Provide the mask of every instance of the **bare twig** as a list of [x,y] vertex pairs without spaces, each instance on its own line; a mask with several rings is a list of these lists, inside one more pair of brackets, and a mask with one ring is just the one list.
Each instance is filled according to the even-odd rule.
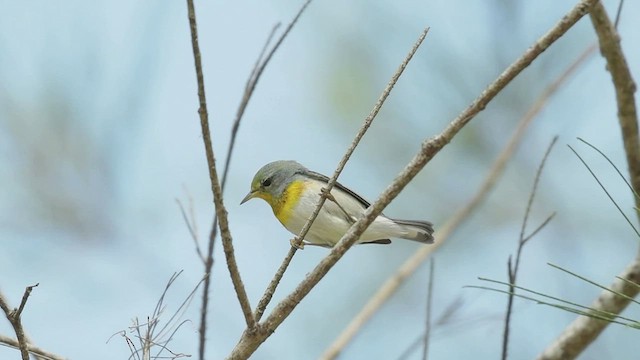
[[[198,87],[199,111],[201,127],[207,160],[216,215],[218,222],[228,269],[248,328],[255,328],[255,323],[248,297],[241,278],[234,255],[233,244],[228,222],[226,209],[223,202],[222,192],[216,167],[209,126],[203,75],[198,39],[196,18],[193,0],[187,0],[188,14],[194,58]],[[208,294],[210,281],[206,280],[203,292],[203,304],[201,316],[201,323],[206,323],[206,315],[208,300]],[[205,275],[209,275],[213,264],[213,241],[210,241],[208,250]],[[200,337],[206,336],[206,325],[200,328]],[[200,357],[204,360],[204,342],[201,342]]]
[[[51,353],[31,344],[27,344],[27,351],[38,359],[51,360],[65,360],[65,358],[56,354]],[[1,335],[0,336],[0,344],[16,349],[20,349],[20,343],[15,339]]]
[[[459,312],[463,304],[462,297],[458,296],[451,302],[447,306],[437,319],[430,326],[430,330],[429,338],[432,338],[435,334],[435,330],[440,330],[445,326],[455,327],[453,325],[460,325],[452,321],[455,314]],[[398,357],[397,360],[404,360],[409,359],[414,352],[419,349],[420,345],[424,345],[424,344],[426,330],[424,334],[418,334],[415,338]],[[467,316],[464,320],[464,326],[472,322],[477,322],[484,321],[487,319],[478,318],[470,320]]]
[[21,321],[21,315],[28,299],[34,287],[36,287],[40,284],[36,284],[31,286],[27,286],[24,293],[20,304],[17,309],[11,309],[5,297],[0,292],[0,307],[4,312],[6,317],[11,324],[17,337],[18,347],[21,353],[22,360],[29,360],[29,345]]
[[515,285],[517,281],[517,276],[521,259],[522,251],[527,242],[553,218],[555,214],[550,216],[530,234],[526,236],[526,228],[541,176],[544,166],[553,147],[557,141],[558,136],[555,136],[548,147],[538,168],[535,176],[533,186],[527,204],[522,224],[516,254],[515,261],[513,264],[511,255],[508,260],[508,265],[509,293],[507,302],[507,306],[504,325],[502,344],[502,359],[507,360],[508,356],[508,348],[510,332],[510,322],[512,314],[515,291]]
[[[633,194],[636,197],[640,197],[640,194],[637,193],[633,187],[619,169],[613,161],[603,152],[598,148],[585,140],[579,137],[577,139],[590,147],[597,152],[604,158],[605,158],[618,174],[620,177],[625,183],[629,189]],[[583,163],[586,165],[585,161]]]
[[[221,184],[224,192],[230,167],[232,154],[235,147],[235,143],[242,118],[255,89],[259,79],[267,64],[271,57],[269,56],[263,63],[263,57],[276,31],[279,27],[281,23],[278,23],[273,26],[260,54],[256,60],[256,62],[246,82],[241,103],[239,104],[232,128],[230,138]],[[281,41],[279,41],[274,47],[270,54],[271,55],[276,51]],[[281,36],[281,40],[286,36],[287,32],[286,30],[285,33]],[[213,228],[215,232],[215,225]]]
[[637,237],[640,238],[640,232],[636,227],[631,220],[622,209],[618,203],[613,197],[607,189],[605,185],[603,184],[595,173],[587,163],[577,151],[571,146],[567,145],[572,152],[574,153],[596,181],[600,187],[622,216],[634,231]]
[[245,90],[240,104],[238,108],[231,132],[231,139],[225,163],[225,169],[222,180],[222,187],[224,189],[230,164],[231,155],[233,151],[236,137],[240,124],[242,118],[255,89],[260,78],[263,72],[273,56],[290,32],[312,0],[307,0],[298,11],[292,20],[264,59],[263,56],[276,31],[280,24],[276,24],[273,28],[257,61],[249,77],[245,86]]
[[400,267],[397,272],[385,282],[328,348],[323,355],[322,359],[334,359],[364,325],[391,296],[408,277],[413,274],[423,261],[450,237],[450,236],[482,202],[503,172],[507,162],[512,156],[520,142],[528,126],[539,113],[550,98],[559,88],[595,50],[595,46],[591,46],[584,51],[550,86],[546,88],[520,121],[515,131],[489,171],[486,178],[474,196],[466,205],[450,218],[448,222],[439,230],[436,237],[438,241],[433,245],[421,248]]
[[192,198],[188,195],[189,207],[189,214],[187,214],[184,206],[180,200],[178,199],[175,200],[178,205],[182,215],[183,219],[186,224],[190,234],[195,246],[197,255],[204,265],[206,265],[206,261],[199,245],[198,236],[197,223],[195,219],[195,215],[193,209],[193,203]]
[[429,277],[427,298],[426,305],[426,315],[425,332],[423,340],[423,350],[422,359],[427,360],[428,356],[429,343],[431,331],[431,313],[433,293],[434,262],[433,258],[430,263]]
[[299,234],[292,242],[292,246],[258,304],[255,314],[256,320],[260,320],[276,289],[283,275],[300,245],[320,211],[330,192],[347,162],[362,138],[370,126],[406,67],[424,40],[430,28],[426,28],[421,34],[386,86],[370,113],[364,121],[362,125],[351,144],[345,153],[333,175],[328,182],[325,188],[322,189],[322,194],[314,211],[309,218]]
[[553,27],[548,33],[543,36],[517,60],[511,65],[491,84],[487,87],[479,97],[438,135],[423,142],[420,150],[379,197],[377,201],[368,208],[363,215],[347,232],[331,251],[306,277],[297,287],[294,291],[281,301],[259,327],[256,331],[245,331],[237,345],[229,356],[230,359],[244,359],[250,356],[257,348],[291,313],[299,303],[357,240],[359,236],[381,212],[404,188],[431,159],[467,124],[512,80],[546,49],[569,29],[588,12],[589,8],[596,0],[582,0]]
[[[601,52],[607,63],[607,68],[611,74],[616,93],[618,115],[631,183],[636,194],[640,192],[640,146],[638,136],[638,128],[637,113],[634,95],[636,87],[620,45],[620,38],[614,26],[611,22],[602,4],[597,2],[591,10],[591,20],[598,37]],[[588,345],[592,343],[609,323],[584,316],[580,316],[565,328],[558,338],[540,355],[538,359],[571,359],[577,357]],[[629,304],[629,300],[604,290],[593,303],[592,308],[618,314],[622,312]],[[640,252],[622,272],[618,277],[636,283],[640,283]],[[617,278],[608,288],[633,298],[640,292],[639,288]],[[640,207],[640,198],[635,198],[636,207]]]
[[[191,320],[182,320],[183,316],[201,284],[205,279],[201,279],[198,283],[168,319],[163,316],[166,306],[166,298],[170,288],[182,272],[182,271],[172,274],[166,285],[151,315],[146,317],[146,321],[141,323],[137,317],[133,318],[133,323],[129,328],[129,330],[139,342],[140,348],[138,349],[132,339],[127,335],[127,331],[123,330],[119,331],[111,336],[107,341],[108,342],[117,335],[123,336],[131,352],[131,358],[138,359],[162,358],[173,359],[188,356],[181,353],[177,353],[169,349],[168,345],[173,339],[179,329]],[[152,357],[151,352],[157,349],[157,353]],[[170,355],[162,355],[165,351],[170,353]]]
[[[242,118],[259,80],[268,63],[311,1],[308,0],[301,8],[292,21],[265,58],[263,57],[279,25],[274,26],[261,52],[247,81],[241,102],[238,108],[231,132],[228,150],[222,177],[220,194],[224,192],[228,173],[237,135]],[[199,359],[204,359],[206,336],[208,305],[208,297],[211,278],[207,275],[205,282],[199,332]],[[218,226],[219,216],[217,210],[209,237],[207,256],[205,263],[205,274],[210,274],[214,263],[213,252]],[[201,74],[201,65],[199,65],[199,50],[197,50],[197,32],[195,20],[195,13],[192,0],[188,0],[189,16],[192,33],[192,42],[196,59],[196,72]],[[248,301],[242,301],[242,296],[238,294],[248,327],[252,329],[255,324]],[[229,255],[233,256],[233,247],[225,247],[223,237],[223,245],[231,273],[231,267]],[[202,121],[203,113],[206,118],[206,102],[204,102],[204,86],[202,86],[201,108],[205,111],[199,111]],[[238,285],[242,285],[238,272],[237,281],[233,281],[238,293]],[[197,76],[200,85],[201,76]],[[209,162],[209,153],[207,148],[207,157]],[[199,84],[199,98],[201,88]],[[239,291],[244,292],[244,288]]]

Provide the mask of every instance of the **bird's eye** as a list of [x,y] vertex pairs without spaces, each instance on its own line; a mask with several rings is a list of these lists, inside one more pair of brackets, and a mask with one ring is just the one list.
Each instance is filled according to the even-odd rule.
[[271,178],[268,178],[262,181],[262,186],[264,187],[268,187],[270,186],[272,182]]

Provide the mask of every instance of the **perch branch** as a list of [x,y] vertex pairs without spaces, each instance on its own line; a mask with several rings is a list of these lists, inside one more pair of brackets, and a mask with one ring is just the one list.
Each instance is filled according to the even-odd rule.
[[335,172],[328,182],[325,188],[322,189],[322,195],[314,211],[297,237],[292,242],[292,246],[258,304],[255,314],[257,321],[260,320],[276,289],[284,273],[288,267],[296,252],[317,216],[331,190],[337,181],[337,179],[355,149],[375,118],[395,85],[428,33],[429,28],[426,28],[421,34],[411,49],[390,80],[370,113],[364,121],[362,125],[351,144],[342,158]]
[[559,89],[578,68],[594,51],[596,47],[592,46],[587,49],[545,90],[522,118],[510,139],[490,169],[487,176],[472,199],[449,220],[437,233],[436,237],[437,241],[434,245],[421,248],[400,267],[397,272],[388,279],[369,300],[361,310],[327,349],[321,359],[335,359],[367,322],[397,290],[404,281],[415,272],[420,265],[427,259],[430,254],[449,239],[451,235],[475,210],[486,197],[504,171],[506,164],[510,159],[521,141],[529,124],[533,121],[553,94]]
[[255,331],[245,331],[229,356],[230,359],[246,359],[260,346],[291,313],[299,303],[324,276],[356,241],[359,235],[404,188],[431,159],[467,124],[508,84],[535,59],[586,14],[596,0],[582,0],[551,29],[500,75],[493,83],[488,86],[476,100],[444,129],[442,133],[433,138],[424,140],[420,150],[379,197],[377,201],[366,210],[364,214],[347,232],[331,251],[306,277],[295,290],[280,302],[273,311]]

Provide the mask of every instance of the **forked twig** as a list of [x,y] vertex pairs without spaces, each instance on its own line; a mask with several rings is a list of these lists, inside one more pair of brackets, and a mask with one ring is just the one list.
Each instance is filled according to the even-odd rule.
[[18,308],[13,309],[9,306],[7,301],[4,296],[0,293],[0,307],[4,312],[7,319],[12,326],[16,335],[19,350],[21,354],[22,360],[29,360],[29,346],[27,338],[22,325],[21,316],[27,301],[33,289],[40,284],[31,285],[26,287],[20,304]]
[[555,215],[555,212],[544,221],[530,234],[526,236],[526,228],[542,173],[547,160],[550,153],[558,139],[556,135],[552,140],[545,153],[536,172],[532,189],[530,193],[522,223],[514,264],[510,255],[508,262],[509,295],[508,295],[502,342],[502,360],[507,360],[508,356],[508,348],[510,333],[510,322],[512,314],[515,291],[515,285],[517,281],[517,276],[519,269],[522,251],[527,242],[545,226],[546,226]]

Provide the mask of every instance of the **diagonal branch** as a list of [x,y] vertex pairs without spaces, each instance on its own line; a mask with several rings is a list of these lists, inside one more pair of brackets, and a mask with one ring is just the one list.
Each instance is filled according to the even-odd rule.
[[318,215],[331,190],[337,181],[337,179],[355,149],[375,118],[406,67],[424,40],[430,28],[425,28],[411,49],[390,80],[368,116],[367,116],[357,134],[341,160],[338,167],[322,192],[320,199],[314,211],[303,228],[298,236],[292,240],[292,246],[284,260],[271,281],[259,303],[255,313],[256,321],[260,320],[276,289],[280,281],[307,233]]
[[528,126],[537,116],[547,102],[560,87],[594,51],[595,47],[591,46],[584,51],[558,78],[547,87],[520,121],[515,131],[489,171],[487,176],[471,200],[445,223],[437,233],[435,245],[421,248],[402,265],[375,293],[322,355],[322,359],[335,359],[367,322],[397,290],[435,250],[448,240],[452,234],[477,208],[487,196],[504,170],[507,163],[511,158],[522,139]]
[[[223,202],[222,192],[217,171],[210,133],[202,67],[200,48],[199,50],[196,18],[193,0],[187,0],[188,14],[194,58],[198,88],[199,107],[198,112],[200,117],[201,129],[206,155],[216,215],[218,219],[224,252],[227,262],[228,269],[248,328],[254,328],[255,324],[255,320],[252,313],[250,303],[239,272],[235,258],[231,234],[229,228],[227,212]],[[206,266],[209,270],[205,275],[209,277],[213,259],[211,255],[213,248],[213,242],[210,241]],[[205,280],[205,285],[203,301],[208,301],[208,286],[209,282]]]
[[537,57],[565,33],[581,18],[588,12],[589,8],[597,0],[582,0],[568,13],[548,32],[537,41],[518,59],[503,72],[493,83],[489,85],[475,101],[445,128],[442,133],[433,138],[425,140],[422,144],[420,150],[379,197],[377,201],[366,210],[362,218],[358,220],[332,249],[330,253],[312,270],[296,289],[278,304],[273,311],[255,331],[245,331],[240,340],[230,355],[229,359],[241,359],[248,358],[275,330],[291,313],[300,302],[357,240],[359,236],[381,212],[404,188],[433,157],[467,124],[501,91],[522,71]]
[[222,181],[222,188],[224,189],[226,183],[227,175],[230,165],[231,156],[233,152],[236,136],[239,129],[240,123],[260,78],[266,67],[274,55],[297,22],[312,0],[307,0],[298,11],[291,22],[288,25],[277,41],[264,58],[263,57],[271,40],[280,24],[276,24],[273,28],[257,61],[246,83],[244,93],[236,114],[232,128],[229,148],[225,162],[225,166]]

